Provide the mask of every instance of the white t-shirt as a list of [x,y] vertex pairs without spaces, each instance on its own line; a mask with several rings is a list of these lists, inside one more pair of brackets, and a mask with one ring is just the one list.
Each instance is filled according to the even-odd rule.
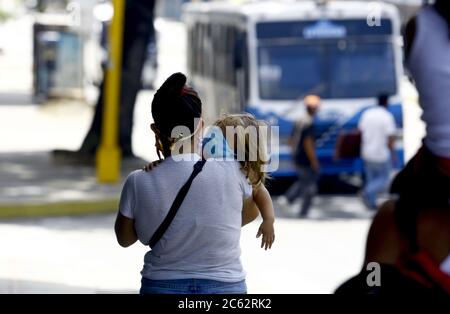
[[[166,232],[153,249],[145,254],[142,276],[149,279],[158,280],[185,279],[189,278],[206,279],[228,282],[237,282],[246,278],[240,259],[240,237],[242,217],[243,200],[251,196],[252,188],[240,168],[238,161],[218,161],[208,160],[202,170],[194,180],[177,214]],[[166,215],[178,192],[193,171],[193,165],[201,158],[195,154],[177,155],[186,161],[177,161],[170,157],[148,173],[142,170],[132,172],[127,178],[122,191],[119,209],[122,215],[135,220],[135,228],[140,241],[147,245],[151,237]]]
[[422,119],[426,124],[426,135],[424,139],[424,143],[435,155],[450,158],[450,112],[449,108],[450,90],[449,86],[450,74],[450,49],[449,30],[448,25],[443,17],[431,6],[426,6],[418,12],[416,20],[416,30],[413,45],[407,62],[408,66],[416,85],[420,98],[420,103],[423,109]]
[[390,151],[388,145],[389,137],[395,135],[396,129],[395,121],[393,116],[386,108],[379,106],[368,109],[363,113],[359,121],[358,128],[362,134],[361,153],[364,160],[371,162],[386,162],[390,157]]

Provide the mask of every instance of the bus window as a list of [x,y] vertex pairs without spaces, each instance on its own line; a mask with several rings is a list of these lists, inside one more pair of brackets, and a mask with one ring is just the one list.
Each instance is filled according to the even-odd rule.
[[203,75],[208,78],[212,78],[214,73],[214,54],[213,47],[212,28],[211,24],[206,24],[202,27],[204,27],[204,35],[203,39],[204,47],[204,51],[205,53],[201,61],[200,61],[203,69],[202,74]]
[[222,50],[223,48],[223,69],[224,73],[223,74],[224,78],[224,82],[229,85],[231,85],[230,73],[231,69],[229,67],[230,51],[229,47],[232,34],[232,30],[229,26],[225,26],[224,29],[223,36],[224,34],[223,41],[223,45]]
[[199,57],[199,61],[198,59],[199,64],[200,74],[203,76],[209,77],[206,70],[206,65],[207,59],[209,55],[209,50],[207,45],[208,43],[208,32],[207,25],[205,24],[201,24],[201,33],[200,42],[202,53]]
[[237,87],[239,92],[239,99],[241,107],[240,110],[244,110],[249,96],[249,80],[248,59],[247,36],[245,32],[237,32],[233,47],[233,74],[235,78]]
[[221,60],[220,51],[220,44],[223,39],[222,40],[221,34],[221,30],[220,26],[216,24],[212,24],[211,29],[211,31],[212,57],[214,61],[212,63],[212,77],[217,80],[221,79],[220,58]]
[[[187,55],[187,67],[190,73],[191,71],[191,73],[195,72],[193,66],[194,66],[193,61],[193,57],[195,54],[195,45],[193,45],[186,51]],[[188,28],[187,37],[187,42],[190,43],[194,43],[194,28],[193,26],[189,26]]]
[[334,98],[355,98],[372,97],[381,93],[392,95],[396,93],[396,85],[395,64],[392,46],[390,43],[359,43],[348,41],[342,41],[334,45],[330,45],[329,54],[330,60],[329,95]]
[[297,99],[311,93],[319,95],[323,98],[336,99],[369,98],[383,93],[391,95],[396,94],[397,86],[395,68],[395,61],[392,43],[388,42],[372,42],[342,40],[312,41],[307,44],[284,44],[260,45],[258,52],[260,95],[261,99],[286,100]]
[[195,46],[194,65],[194,69],[195,73],[200,74],[202,73],[202,65],[201,67],[204,52],[203,49],[203,28],[201,24],[196,24],[195,29],[195,42],[194,40]]
[[275,45],[273,46],[260,46],[258,50],[258,71],[260,95],[261,99],[287,100],[296,99],[311,93],[323,96],[326,87],[325,84],[323,57],[324,54],[323,47],[312,45],[288,45]]
[[217,59],[217,63],[216,61],[218,71],[217,76],[221,83],[226,83],[226,52],[226,29],[223,25],[219,25],[218,28],[218,37],[216,38],[217,44],[217,48],[215,56]]
[[228,84],[232,86],[236,86],[236,78],[234,64],[234,60],[236,36],[236,30],[233,28],[229,27],[227,32],[226,49],[226,75]]

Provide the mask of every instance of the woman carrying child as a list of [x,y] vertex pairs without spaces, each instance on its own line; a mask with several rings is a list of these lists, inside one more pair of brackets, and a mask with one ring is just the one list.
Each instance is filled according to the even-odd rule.
[[[202,155],[202,134],[203,124],[201,120],[202,104],[196,92],[186,85],[186,77],[179,72],[170,76],[156,93],[152,103],[152,112],[154,123],[151,128],[155,133],[157,151],[164,156],[164,160],[150,171],[137,170],[131,173],[126,180],[122,191],[115,229],[118,242],[121,246],[128,247],[138,240],[145,245],[151,245],[151,250],[145,254],[140,293],[144,294],[165,293],[199,293],[203,294],[224,293],[246,293],[245,273],[240,260],[240,234],[242,226],[254,220],[258,215],[258,205],[264,220],[259,232],[263,235],[263,244],[267,249],[272,245],[274,216],[272,203],[269,195],[263,184],[251,181],[254,177],[259,177],[259,182],[263,182],[264,175],[254,175],[254,171],[261,173],[261,168],[255,168],[245,161],[217,161],[213,159],[205,160]],[[258,187],[253,187],[251,183],[256,183]]]

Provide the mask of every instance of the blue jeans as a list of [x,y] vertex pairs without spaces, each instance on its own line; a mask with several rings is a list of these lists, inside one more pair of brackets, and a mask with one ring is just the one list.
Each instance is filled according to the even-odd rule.
[[152,280],[142,277],[140,293],[141,295],[150,294],[247,294],[247,289],[245,280],[237,282],[224,282],[212,280],[200,279],[188,279],[166,280]]
[[389,183],[391,166],[390,167],[390,162],[389,160],[385,162],[370,162],[366,161],[364,162],[365,170],[365,176],[364,196],[368,204],[372,208],[376,208],[376,198],[378,194],[386,190]]

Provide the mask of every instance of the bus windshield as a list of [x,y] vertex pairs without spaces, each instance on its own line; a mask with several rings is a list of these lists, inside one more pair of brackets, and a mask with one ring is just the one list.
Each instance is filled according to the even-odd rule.
[[381,93],[391,95],[396,93],[396,77],[393,44],[385,41],[370,42],[347,39],[320,41],[312,41],[293,44],[271,43],[258,45],[258,74],[260,94],[261,99],[276,100],[291,100],[298,99],[308,94],[316,94],[324,98],[341,99],[375,97]]

